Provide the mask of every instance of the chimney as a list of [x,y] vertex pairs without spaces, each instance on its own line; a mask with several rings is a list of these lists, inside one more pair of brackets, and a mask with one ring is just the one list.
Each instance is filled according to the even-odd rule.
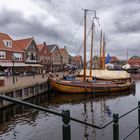
[[44,46],[46,46],[46,42],[43,42]]
[[66,46],[64,46],[65,51],[66,50]]

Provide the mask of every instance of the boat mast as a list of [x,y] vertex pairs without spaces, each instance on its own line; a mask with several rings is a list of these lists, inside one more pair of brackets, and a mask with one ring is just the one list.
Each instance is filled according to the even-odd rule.
[[100,40],[100,58],[99,61],[100,59],[99,65],[99,69],[102,69],[102,31],[101,29]]
[[[95,10],[83,9],[81,10],[84,10],[84,67],[83,65],[84,69],[84,75],[83,79],[85,82],[86,78],[86,17],[87,11],[94,11],[96,13],[96,11]],[[96,16],[96,14],[94,15]]]
[[84,11],[84,78],[83,76],[84,80],[83,78],[84,82],[86,79],[86,17],[87,9],[83,9]]
[[92,61],[93,57],[93,53],[94,41],[94,19],[93,17],[92,28],[91,26],[92,31],[91,38],[91,50],[90,63],[90,77],[92,77],[92,71],[93,59]]
[[[99,19],[96,15],[96,11],[94,9],[95,15],[93,18],[91,30],[92,30],[91,39],[91,49],[90,62],[90,77],[92,77],[92,70],[93,60],[92,62],[93,57],[93,53],[94,41],[94,32],[95,28],[94,19],[98,20],[97,21],[97,23]],[[98,23],[98,24],[99,24],[100,23]]]
[[105,50],[106,46],[105,37],[105,33],[103,36],[103,46],[102,59],[102,68],[104,71],[105,67]]

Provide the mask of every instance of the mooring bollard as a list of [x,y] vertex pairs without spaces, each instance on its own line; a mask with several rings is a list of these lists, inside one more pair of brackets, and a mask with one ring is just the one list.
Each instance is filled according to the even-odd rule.
[[119,124],[118,123],[119,119],[119,115],[117,114],[113,114],[113,122],[114,120],[113,129],[113,140],[119,140]]
[[139,133],[139,140],[140,140],[140,101],[138,101],[138,121]]
[[71,128],[69,122],[70,124],[70,111],[68,110],[62,110],[63,117],[62,118],[63,124],[62,128],[62,132],[63,140],[71,140]]

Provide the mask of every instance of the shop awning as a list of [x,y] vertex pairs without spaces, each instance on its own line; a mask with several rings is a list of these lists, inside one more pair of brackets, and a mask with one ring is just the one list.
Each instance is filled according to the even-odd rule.
[[[42,67],[44,65],[36,64],[30,64],[20,63],[14,62],[14,67]],[[0,62],[0,66],[3,67],[13,67],[13,63],[11,62],[7,62],[3,63],[5,62]]]
[[43,65],[37,64],[26,64],[27,66],[34,67],[43,67]]

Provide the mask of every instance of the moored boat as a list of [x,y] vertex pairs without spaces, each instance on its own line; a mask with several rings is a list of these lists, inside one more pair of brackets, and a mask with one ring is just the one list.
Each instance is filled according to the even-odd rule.
[[[83,72],[81,77],[77,77],[70,79],[61,79],[55,78],[51,79],[51,84],[53,89],[60,92],[61,93],[76,93],[74,94],[81,93],[108,93],[122,91],[133,89],[135,84],[132,82],[130,77],[129,76],[126,78],[117,80],[109,74],[111,78],[109,79],[107,75],[107,77],[103,77],[98,75],[97,78],[101,79],[103,80],[100,80],[94,79],[95,74],[93,71],[93,74],[91,68],[88,75],[87,73],[86,66],[86,31],[85,29],[84,35],[84,59]],[[84,12],[85,18],[85,27],[86,29],[86,12],[88,11],[87,8]],[[104,67],[104,63],[102,63],[103,68]],[[95,18],[97,18],[96,15],[95,13]],[[94,28],[94,27],[92,27],[92,31]],[[104,36],[104,41],[105,41],[105,37]],[[103,43],[105,46],[105,42]],[[99,73],[101,74],[101,70]],[[116,77],[118,78],[118,74]],[[94,23],[92,25],[94,26]],[[92,45],[94,44],[92,43],[91,43]],[[93,34],[92,37],[93,39]],[[92,21],[94,22],[94,20]],[[102,36],[101,37],[102,39]],[[92,57],[92,54],[91,55]],[[92,67],[92,64],[91,65]]]
[[[112,81],[110,80],[119,80],[117,81],[131,79],[131,75],[125,71],[112,71],[105,69],[103,70],[92,70],[92,74],[91,77],[97,79],[108,80]],[[87,69],[86,72],[86,76],[90,77],[90,70]],[[79,76],[82,77],[83,75],[83,71],[82,69],[79,73]]]
[[121,91],[129,90],[133,88],[134,84],[130,82],[119,83],[110,81],[106,82],[108,81],[88,81],[72,80],[59,79],[57,80],[53,80],[52,79],[51,84],[54,90],[59,91],[61,93],[96,93],[94,94],[99,93],[107,93]]

